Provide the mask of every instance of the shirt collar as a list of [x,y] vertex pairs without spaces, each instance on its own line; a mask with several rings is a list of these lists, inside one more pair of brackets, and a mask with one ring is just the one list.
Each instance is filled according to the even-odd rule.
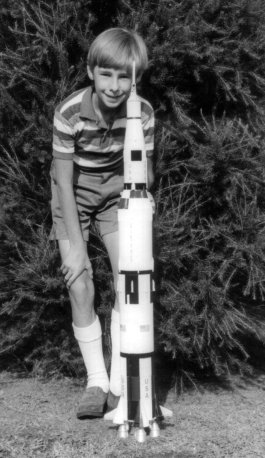
[[[80,117],[85,118],[91,120],[98,121],[98,117],[94,109],[92,101],[92,95],[94,91],[93,87],[91,86],[89,87],[88,87],[84,94],[81,102]],[[122,118],[126,117],[127,113],[126,102],[123,102],[118,108],[118,109],[115,115],[115,119]]]
[[80,113],[80,117],[89,119],[97,121],[98,119],[93,106],[92,99],[92,95],[93,91],[92,90],[92,86],[88,87],[84,94],[82,98],[81,105]]

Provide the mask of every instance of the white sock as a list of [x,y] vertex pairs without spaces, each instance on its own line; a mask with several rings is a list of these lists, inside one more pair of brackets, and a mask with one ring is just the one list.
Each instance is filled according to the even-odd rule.
[[110,377],[110,390],[115,396],[120,396],[121,392],[121,384],[120,361],[120,314],[116,310],[112,309],[110,330],[111,334],[112,350],[111,366]]
[[83,359],[86,367],[87,373],[87,387],[98,386],[102,388],[106,393],[109,391],[109,381],[107,373],[103,356],[102,345],[102,335],[100,322],[98,316],[97,316],[95,321],[89,326],[85,327],[78,327],[73,324],[74,335],[78,342]]

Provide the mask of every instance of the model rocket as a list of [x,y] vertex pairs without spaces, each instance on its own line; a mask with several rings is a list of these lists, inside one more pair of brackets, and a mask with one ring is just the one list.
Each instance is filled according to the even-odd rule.
[[147,163],[145,143],[141,118],[141,101],[136,92],[135,67],[134,61],[131,92],[127,102],[127,121],[124,146],[124,189],[121,196],[118,212],[119,242],[119,260],[118,295],[120,311],[120,343],[121,383],[122,391],[117,409],[105,415],[105,419],[112,419],[113,423],[119,425],[119,434],[120,438],[126,438],[130,429],[134,424],[138,427],[135,433],[136,439],[140,442],[144,441],[147,433],[154,437],[159,435],[158,419],[171,413],[166,409],[157,405],[155,396],[153,370],[154,340],[153,305],[153,296],[155,289],[152,233],[153,207],[150,195],[147,191]]

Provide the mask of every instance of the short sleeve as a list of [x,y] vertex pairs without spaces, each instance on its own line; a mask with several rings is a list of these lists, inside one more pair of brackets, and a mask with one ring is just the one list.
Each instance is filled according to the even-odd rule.
[[71,125],[68,120],[64,118],[60,112],[56,110],[54,115],[53,132],[53,157],[61,159],[73,160],[73,156],[75,151],[75,142],[73,129]]

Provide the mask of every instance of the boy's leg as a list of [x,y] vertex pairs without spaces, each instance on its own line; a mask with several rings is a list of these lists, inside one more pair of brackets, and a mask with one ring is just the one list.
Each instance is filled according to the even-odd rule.
[[[101,328],[99,320],[94,310],[94,285],[92,280],[85,270],[73,283],[69,289],[69,294],[72,310],[74,334],[78,342],[80,349],[87,371],[87,388],[80,405],[77,415],[80,418],[87,416],[101,416],[109,388],[109,381],[105,366],[102,349]],[[68,240],[59,240],[59,246],[62,262],[67,255],[70,246]],[[87,249],[85,242],[84,249]]]
[[[108,403],[109,407],[115,408],[117,403],[118,398],[121,393],[121,386],[120,363],[120,324],[119,307],[117,293],[116,295],[114,309],[112,310],[111,319],[111,325],[110,329],[111,333],[112,351],[111,365],[110,380],[110,394],[108,399]],[[119,255],[118,250],[118,231],[103,235],[103,240],[107,250],[111,263],[114,280],[115,292],[117,291],[118,269],[118,259]]]
[[[118,271],[119,251],[119,246],[118,231],[103,235],[102,238],[108,253],[112,269],[113,275],[115,292],[117,292]],[[115,309],[118,314],[119,312],[119,306],[117,294],[116,293],[114,308]]]

